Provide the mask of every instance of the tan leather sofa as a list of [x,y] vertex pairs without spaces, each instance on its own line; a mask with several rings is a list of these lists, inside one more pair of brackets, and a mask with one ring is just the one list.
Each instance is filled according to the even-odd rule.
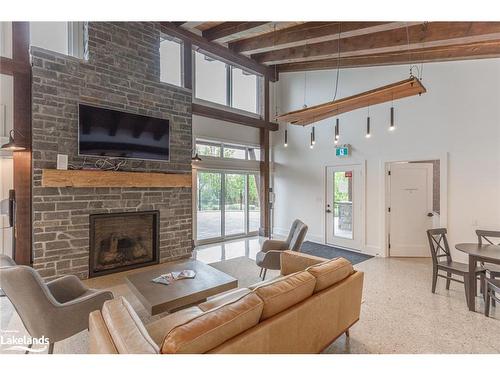
[[292,251],[284,251],[281,258],[281,276],[273,280],[259,283],[248,288],[236,289],[195,306],[187,308],[166,316],[145,327],[124,297],[105,302],[102,311],[95,311],[90,316],[90,353],[121,354],[143,354],[210,353],[319,353],[359,320],[364,273],[354,270],[350,262],[342,258],[328,260]]

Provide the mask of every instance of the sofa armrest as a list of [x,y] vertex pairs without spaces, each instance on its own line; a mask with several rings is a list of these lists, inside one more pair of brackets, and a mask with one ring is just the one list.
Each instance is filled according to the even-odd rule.
[[104,321],[100,310],[96,310],[90,314],[89,319],[89,354],[118,354],[117,350],[112,339]]
[[281,253],[281,275],[285,276],[296,272],[305,270],[307,267],[329,260],[327,259],[295,251],[290,250],[286,250]]

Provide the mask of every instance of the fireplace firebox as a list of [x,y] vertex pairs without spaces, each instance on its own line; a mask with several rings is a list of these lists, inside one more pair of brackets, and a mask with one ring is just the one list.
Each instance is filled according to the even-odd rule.
[[93,277],[159,263],[158,249],[159,245],[159,211],[141,211],[137,212],[128,212],[105,214],[90,214],[89,277]]

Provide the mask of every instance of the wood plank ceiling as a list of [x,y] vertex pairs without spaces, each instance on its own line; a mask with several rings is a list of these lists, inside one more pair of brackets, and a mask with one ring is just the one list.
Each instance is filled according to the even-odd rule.
[[236,53],[242,54],[261,64],[281,72],[324,69],[387,65],[500,57],[500,22],[174,22],[176,26],[192,32],[208,40],[219,44]]

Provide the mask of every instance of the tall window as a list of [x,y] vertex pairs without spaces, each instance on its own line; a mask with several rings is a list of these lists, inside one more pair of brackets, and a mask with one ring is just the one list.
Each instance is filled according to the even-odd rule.
[[250,112],[258,113],[258,77],[254,74],[249,73],[239,68],[231,67],[232,76],[231,103],[233,107]]
[[12,22],[0,22],[0,56],[10,58],[12,58]]
[[195,90],[197,98],[223,105],[228,105],[227,96],[227,91],[228,65],[212,58],[195,51]]
[[174,39],[162,39],[160,43],[160,81],[178,86],[183,86],[183,46],[182,42]]
[[262,77],[253,73],[225,63],[210,56],[199,52],[195,52],[195,98],[255,114],[261,114],[260,103],[262,81]]
[[63,54],[80,58],[84,58],[84,22],[30,22],[30,45],[42,48]]

